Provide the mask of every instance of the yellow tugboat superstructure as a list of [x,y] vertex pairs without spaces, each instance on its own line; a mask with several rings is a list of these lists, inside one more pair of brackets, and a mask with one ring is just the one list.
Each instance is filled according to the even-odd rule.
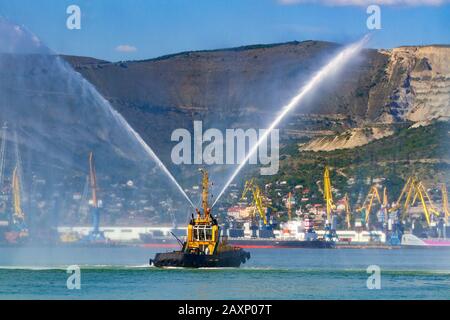
[[216,253],[218,249],[219,239],[219,227],[216,219],[211,216],[211,210],[208,203],[209,189],[209,179],[207,171],[201,170],[203,175],[202,180],[202,203],[203,215],[197,208],[196,211],[197,215],[189,223],[187,231],[187,242],[186,240],[184,251],[191,253],[201,252],[200,253],[212,255]]
[[238,267],[241,263],[245,263],[250,257],[249,253],[238,247],[230,246],[220,241],[220,228],[216,219],[212,214],[208,201],[209,193],[209,177],[206,170],[201,170],[202,174],[202,209],[203,213],[196,209],[196,216],[193,215],[188,225],[186,241],[182,245],[182,249],[178,251],[163,253],[158,253],[153,260],[150,260],[150,264],[160,267],[176,266],[181,267]]

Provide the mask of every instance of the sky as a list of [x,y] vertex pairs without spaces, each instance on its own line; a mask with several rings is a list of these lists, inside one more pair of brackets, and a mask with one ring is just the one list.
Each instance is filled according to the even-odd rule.
[[[111,61],[145,59],[189,50],[205,50],[249,45],[309,40],[320,40],[347,43],[357,40],[369,31],[366,25],[368,6],[373,3],[379,4],[381,11],[381,29],[373,31],[370,47],[379,48],[389,48],[405,45],[450,44],[450,0],[241,0],[13,0],[0,0],[0,16],[27,28],[56,53],[94,57]],[[66,22],[69,16],[66,10],[70,5],[77,5],[81,12],[81,29],[67,29]]]

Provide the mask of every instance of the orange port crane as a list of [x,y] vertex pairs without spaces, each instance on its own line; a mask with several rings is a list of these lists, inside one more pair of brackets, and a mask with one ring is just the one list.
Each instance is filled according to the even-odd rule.
[[92,218],[93,230],[89,234],[89,238],[92,240],[103,240],[105,239],[102,231],[100,231],[100,212],[102,205],[102,201],[98,199],[98,190],[97,179],[94,161],[94,156],[91,151],[89,154],[89,181],[91,189],[91,199],[88,201],[91,206]]
[[98,208],[97,189],[97,182],[96,173],[93,154],[91,151],[89,154],[89,177],[92,195],[91,201],[91,205],[95,208]]
[[384,201],[387,201],[387,192],[385,187],[384,190],[384,198],[382,203],[382,201],[376,185],[372,185],[361,207],[357,211],[361,212],[361,211],[365,210],[365,220],[366,226],[369,222],[369,220],[372,209],[373,206],[375,201],[379,203],[381,207],[382,206],[383,206]]

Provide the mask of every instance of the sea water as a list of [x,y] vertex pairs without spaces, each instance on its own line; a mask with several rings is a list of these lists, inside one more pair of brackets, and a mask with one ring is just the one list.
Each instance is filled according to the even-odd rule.
[[[171,269],[161,269],[148,266],[148,261],[158,250],[138,247],[92,248],[53,247],[45,248],[4,248],[0,249],[0,299],[270,299],[450,299],[450,250],[398,249],[389,250],[377,249],[258,249],[250,250],[252,258],[240,268],[192,269],[175,268]],[[367,268],[372,265],[380,266],[381,289],[370,289],[366,286],[369,275]],[[70,265],[79,265],[81,289],[68,289],[67,280],[71,275],[66,268]]]

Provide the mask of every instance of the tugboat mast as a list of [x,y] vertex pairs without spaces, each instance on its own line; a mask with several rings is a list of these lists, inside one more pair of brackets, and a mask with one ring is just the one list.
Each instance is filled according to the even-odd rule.
[[203,213],[205,218],[208,218],[210,214],[210,210],[208,202],[209,192],[209,179],[208,172],[203,169],[199,169],[202,173],[202,203]]

